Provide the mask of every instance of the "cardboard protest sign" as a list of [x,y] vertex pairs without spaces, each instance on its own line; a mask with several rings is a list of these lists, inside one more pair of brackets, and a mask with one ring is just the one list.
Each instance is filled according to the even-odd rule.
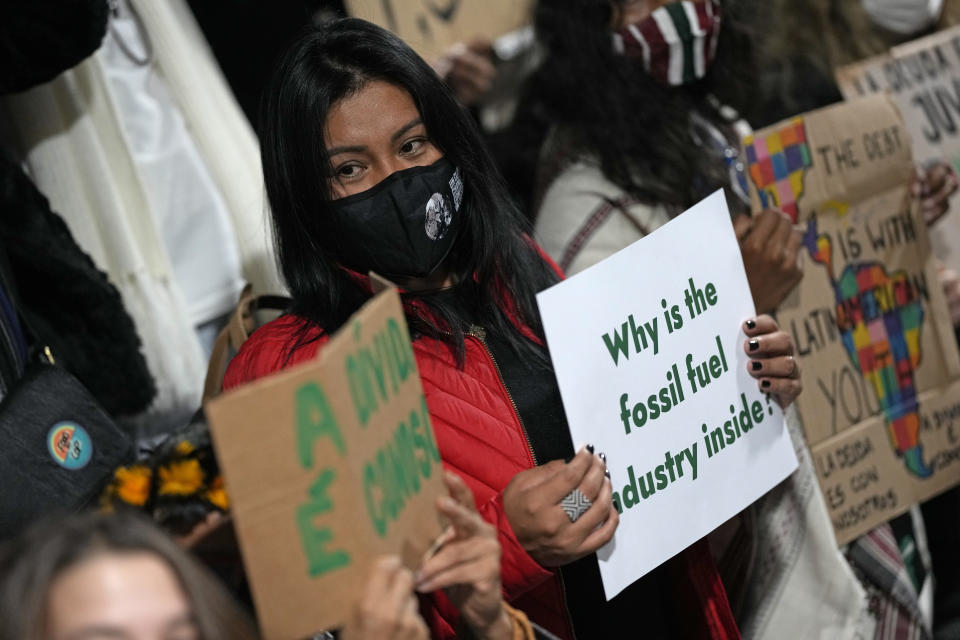
[[741,323],[754,315],[753,302],[724,196],[720,190],[663,227],[616,254],[538,295],[547,341],[574,442],[590,442],[607,455],[620,523],[613,540],[598,553],[601,576],[608,599],[739,512],[791,473],[798,465],[779,405],[762,393],[748,371]]
[[[960,172],[960,26],[892,48],[889,53],[838,68],[836,72],[837,84],[847,100],[875,93],[888,91],[903,117],[911,140],[914,160],[922,166],[936,160],[945,160]],[[955,268],[960,268],[960,198],[954,196],[951,200],[951,211],[936,224],[939,232],[933,236],[934,248],[938,256]]]
[[462,0],[345,0],[346,9],[350,15],[370,21],[395,33],[428,61],[440,57],[453,43],[469,41],[479,36],[485,37],[490,40],[528,24],[531,20],[532,0],[485,0],[481,2]]
[[[907,128],[889,97],[880,94],[818,110],[765,129],[744,140],[754,210],[790,201],[790,212],[804,229],[801,253],[804,279],[777,311],[778,322],[793,336],[805,386],[797,404],[839,544],[843,544],[904,511],[911,505],[960,482],[960,431],[951,423],[960,407],[960,360],[922,214],[909,195],[908,183],[913,169]],[[806,162],[796,162],[798,152]]]
[[232,512],[264,637],[270,640],[302,638],[343,623],[365,587],[371,564],[380,553],[399,553],[407,566],[413,569],[441,531],[434,499],[445,493],[440,460],[397,290],[389,289],[375,296],[322,348],[320,358],[219,396],[206,406],[217,453],[233,506]]

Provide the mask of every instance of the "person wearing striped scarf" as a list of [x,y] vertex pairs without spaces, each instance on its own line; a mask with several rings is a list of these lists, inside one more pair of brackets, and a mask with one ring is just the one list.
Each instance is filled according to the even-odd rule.
[[[738,229],[748,274],[758,308],[776,307],[796,282],[785,264],[797,261],[784,250],[797,245],[789,220],[771,224],[779,213],[771,209],[751,220],[744,215],[738,140],[750,127],[728,104],[748,111],[763,92],[748,55],[754,45],[768,45],[757,29],[742,29],[760,0],[539,0],[536,15],[537,35],[547,52],[544,62],[528,82],[522,112],[540,117],[550,128],[540,155],[535,221],[537,241],[570,274],[585,269],[653,231],[720,186],[725,189]],[[930,637],[929,624],[918,604],[923,576],[911,576],[912,559],[926,555],[923,538],[907,517],[877,528],[838,553],[815,477],[796,417],[787,417],[802,460],[800,470],[744,514],[746,526],[726,534],[733,538],[718,562],[743,637],[780,638],[849,637],[899,639]],[[783,284],[758,298],[757,283]],[[764,571],[737,557],[766,558]],[[788,238],[785,247],[776,238]]]
[[[615,50],[626,56],[641,59],[646,72],[660,83],[675,86],[689,84],[704,77],[716,54],[721,23],[722,9],[718,0],[695,1],[686,0],[679,2],[668,2],[648,13],[639,9],[648,9],[651,1],[625,2],[623,21],[625,25],[613,33]],[[638,14],[638,19],[634,19],[632,14]]]

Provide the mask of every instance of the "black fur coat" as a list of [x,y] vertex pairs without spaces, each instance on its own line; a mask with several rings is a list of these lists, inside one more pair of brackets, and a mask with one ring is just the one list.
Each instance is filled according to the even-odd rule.
[[40,193],[18,165],[5,158],[0,158],[0,242],[6,255],[15,292],[11,292],[22,317],[35,336],[28,335],[34,347],[49,345],[58,363],[81,381],[111,416],[134,416],[147,408],[155,395],[155,386],[140,349],[140,339],[116,289],[76,243],[63,220],[51,210],[47,199]]
[[106,32],[109,11],[106,0],[2,0],[0,4],[0,94],[18,92],[50,80],[65,70],[74,66],[98,49]]

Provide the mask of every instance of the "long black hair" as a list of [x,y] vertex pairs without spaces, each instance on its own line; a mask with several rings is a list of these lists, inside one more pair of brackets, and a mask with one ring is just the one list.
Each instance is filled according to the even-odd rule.
[[534,295],[558,279],[531,242],[527,223],[508,196],[505,185],[484,146],[475,124],[429,65],[395,35],[363,20],[346,18],[309,30],[285,52],[265,93],[261,111],[261,154],[280,267],[294,301],[293,311],[327,332],[336,331],[369,296],[367,289],[338,264],[337,243],[321,222],[329,213],[331,168],[324,137],[327,115],[334,104],[361,89],[369,80],[383,80],[406,90],[416,104],[432,143],[461,171],[464,187],[461,230],[444,266],[453,276],[457,285],[446,291],[406,295],[424,302],[431,313],[407,311],[412,330],[442,340],[452,348],[460,365],[464,361],[464,333],[475,323],[504,336],[515,350],[543,361],[532,342],[523,338],[510,315],[542,337],[542,328]]
[[726,2],[717,55],[705,78],[684,87],[669,87],[659,84],[644,69],[639,61],[614,52],[611,24],[617,0],[539,0],[535,14],[537,38],[546,50],[546,59],[525,85],[520,109],[528,119],[532,116],[546,127],[556,126],[563,139],[562,150],[574,158],[587,157],[598,159],[605,177],[644,203],[663,203],[674,215],[730,181],[726,166],[692,139],[689,114],[694,111],[722,125],[720,119],[707,106],[707,96],[714,93],[722,101],[740,104],[744,95],[739,91],[748,72],[743,63],[749,58],[738,53],[746,39],[734,25],[739,22]]

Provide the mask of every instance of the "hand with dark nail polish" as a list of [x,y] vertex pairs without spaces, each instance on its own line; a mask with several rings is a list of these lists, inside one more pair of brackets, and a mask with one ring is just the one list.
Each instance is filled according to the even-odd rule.
[[800,367],[795,356],[796,350],[792,336],[780,328],[775,319],[768,315],[763,314],[743,321],[741,328],[747,330],[747,339],[741,343],[744,352],[748,357],[746,367],[748,373],[758,381],[758,387],[772,395],[783,409],[793,402],[802,390]]

